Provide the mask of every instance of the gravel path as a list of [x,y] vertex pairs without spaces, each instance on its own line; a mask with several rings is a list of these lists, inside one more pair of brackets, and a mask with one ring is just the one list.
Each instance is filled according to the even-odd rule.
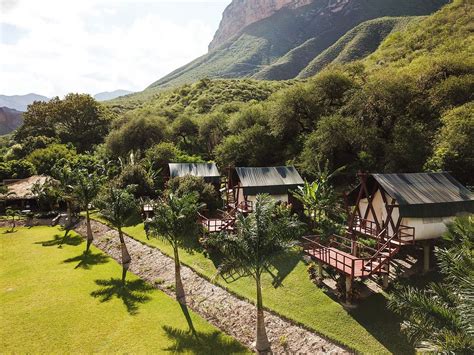
[[[246,346],[252,348],[255,335],[256,313],[255,306],[249,302],[241,300],[220,287],[215,285],[201,277],[190,268],[183,266],[181,271],[188,307],[200,315],[205,319]],[[348,353],[347,351],[318,335],[291,323],[269,312],[265,312],[265,320],[269,339],[274,353],[290,353],[307,354],[326,353],[337,354]],[[161,253],[158,249],[147,246],[125,235],[125,240],[132,259],[130,271],[170,295],[174,296],[171,285],[174,285],[174,261],[169,257]],[[103,251],[119,262],[121,257],[118,236],[116,231],[97,221],[92,221],[92,227],[94,234],[94,244]],[[86,228],[84,220],[75,229],[81,236],[86,236]],[[163,281],[159,285],[154,282],[159,279]]]

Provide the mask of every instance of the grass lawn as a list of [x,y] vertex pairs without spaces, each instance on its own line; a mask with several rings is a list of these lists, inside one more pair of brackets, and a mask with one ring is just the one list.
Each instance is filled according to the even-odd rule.
[[[350,311],[345,310],[340,304],[314,285],[309,279],[305,264],[302,260],[301,254],[295,251],[286,257],[278,261],[272,271],[273,276],[266,274],[263,283],[264,291],[263,295],[265,306],[280,314],[360,352],[373,354],[388,353],[409,354],[415,352],[400,332],[399,327],[399,319],[390,311],[386,309],[386,298],[382,295],[374,295],[365,300],[357,309]],[[216,276],[216,264],[199,250],[181,250],[180,257],[181,261],[199,273],[211,279]],[[236,294],[252,300],[256,299],[254,280],[248,277],[243,277],[227,280],[219,278],[215,281]],[[172,255],[172,249],[168,244],[156,239],[147,240],[143,228],[143,224],[123,229],[127,234],[144,243],[158,248],[168,255]]]
[[[19,228],[15,233],[6,233],[7,228],[0,228],[0,346],[2,353],[88,352],[153,353],[168,351],[207,354],[218,353],[248,352],[240,344],[221,332],[194,313],[181,308],[177,302],[162,292],[151,287],[140,279],[129,273],[125,287],[121,282],[121,266],[92,246],[89,255],[84,255],[85,244],[79,236],[72,234],[66,243],[59,247],[63,233],[58,228],[45,227]],[[194,336],[189,330],[191,323],[195,330]]]

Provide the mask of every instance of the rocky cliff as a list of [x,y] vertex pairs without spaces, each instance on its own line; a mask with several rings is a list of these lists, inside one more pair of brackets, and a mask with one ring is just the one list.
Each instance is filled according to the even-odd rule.
[[[285,7],[293,9],[306,5],[312,2],[314,0],[233,0],[231,4],[225,9],[220,25],[212,41],[209,46],[210,51],[218,47],[233,37],[241,33],[244,28],[253,23],[269,17],[279,10]],[[347,2],[350,0],[335,0],[334,3]]]

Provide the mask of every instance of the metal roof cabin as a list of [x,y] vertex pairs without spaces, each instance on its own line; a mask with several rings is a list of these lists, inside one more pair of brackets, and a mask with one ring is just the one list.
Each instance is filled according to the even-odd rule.
[[[308,236],[303,238],[303,248],[305,253],[321,265],[326,265],[346,276],[346,296],[350,301],[353,279],[357,277],[364,278],[379,274],[383,276],[383,286],[388,287],[390,263],[403,246],[417,243],[423,246],[423,271],[429,271],[430,250],[433,240],[440,237],[446,230],[446,224],[452,221],[456,216],[474,213],[474,195],[447,172],[439,173],[379,174],[358,173],[360,184],[345,196],[349,219],[345,235],[332,235],[329,239],[318,236]],[[359,238],[370,238],[376,241],[375,246],[370,247],[360,242]]]
[[218,186],[220,185],[220,180],[221,176],[217,167],[215,163],[169,163],[170,178],[178,177],[182,177],[190,175],[193,176],[201,177],[208,183]]
[[257,194],[268,194],[280,201],[293,204],[296,202],[293,197],[290,191],[295,190],[304,184],[304,182],[297,170],[292,166],[281,166],[277,167],[236,167],[230,175],[228,191],[228,204],[231,205],[237,203],[237,205],[251,205],[255,200]]
[[455,216],[474,213],[474,194],[446,172],[434,173],[380,174],[360,174],[361,182],[352,192],[347,195],[348,206],[354,206],[349,223],[349,229],[374,233],[387,227],[389,234],[409,232],[411,237],[415,240],[433,239],[441,236],[446,229],[446,223],[450,222]]

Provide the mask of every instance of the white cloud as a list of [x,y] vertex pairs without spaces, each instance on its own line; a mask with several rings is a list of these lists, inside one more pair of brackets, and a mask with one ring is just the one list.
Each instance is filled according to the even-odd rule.
[[[94,93],[121,88],[133,90],[140,90],[174,69],[205,53],[219,19],[219,12],[214,23],[190,14],[183,21],[160,11],[149,11],[149,8],[165,1],[151,1],[144,0],[133,2],[125,0],[120,1],[104,0],[59,1],[51,0],[1,0],[0,22],[10,29],[8,33],[0,33],[2,37],[11,36],[10,40],[0,40],[0,94],[21,94],[33,92],[49,96],[62,95],[68,92],[85,92]],[[178,13],[191,3],[202,3],[198,0],[172,1]],[[213,7],[214,11],[221,11],[230,0],[205,1],[208,3],[220,3],[221,7]],[[118,3],[130,10],[130,15],[118,12]],[[15,36],[11,33],[11,28],[15,28],[19,31]]]

